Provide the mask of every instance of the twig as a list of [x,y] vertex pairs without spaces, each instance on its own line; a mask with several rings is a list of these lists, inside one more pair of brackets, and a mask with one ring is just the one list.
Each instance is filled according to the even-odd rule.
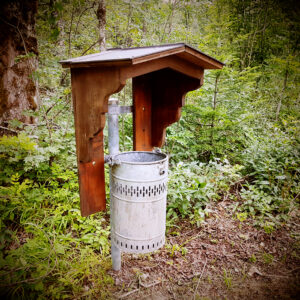
[[135,289],[135,290],[128,292],[118,297],[118,299],[123,299],[132,294],[138,291],[139,291],[139,289]]
[[194,292],[194,296],[193,299],[195,300],[196,298],[196,293],[201,279],[204,273],[205,268],[207,263],[207,257],[204,265],[204,266],[202,270],[202,272],[198,280],[196,288]]
[[293,273],[295,271],[300,269],[300,267],[298,267],[296,268],[291,270],[285,273],[286,274]]
[[67,99],[67,100],[62,109],[61,109],[53,116],[52,117],[52,123],[53,121],[59,114],[63,112],[66,107],[70,104],[70,100],[68,96]]
[[184,246],[193,240],[197,239],[198,237],[203,235],[203,233],[201,232],[197,234],[196,235],[191,237],[185,241],[179,246],[183,247]]
[[263,274],[260,276],[271,277],[286,278],[290,277],[286,275],[287,276],[282,275],[278,275],[268,274]]
[[95,3],[94,1],[91,7],[86,7],[88,8],[83,9],[78,18],[76,25],[76,27],[74,35],[76,37],[78,30],[79,23],[83,14],[88,10],[91,9],[93,9],[95,5]]
[[294,197],[293,201],[294,201],[299,197],[300,193],[300,192]]
[[44,106],[43,108],[44,118],[46,122],[46,126],[48,130],[50,141],[50,146],[52,143],[52,139],[51,130],[48,118],[47,117]]
[[127,25],[125,33],[125,39],[124,37],[125,44],[128,48],[129,45],[128,41],[129,35],[129,28],[131,24],[132,9],[132,5],[130,1],[129,4],[129,9],[128,16]]
[[140,281],[142,280],[139,280],[139,284],[143,287],[145,288],[149,288],[156,285],[160,284],[162,281],[157,281],[150,284],[145,284]]
[[74,6],[73,5],[72,10],[71,19],[69,32],[68,43],[68,55],[70,58],[71,54],[71,42],[72,28],[74,16],[75,10]]
[[[69,117],[67,120],[67,124],[65,130],[65,132],[63,136],[65,137],[67,134],[70,122],[71,118]],[[70,112],[72,112],[72,105],[70,105]]]
[[57,98],[59,99],[53,103],[46,111],[45,114],[48,115],[48,114],[52,109],[54,107],[59,103],[60,100],[61,102],[61,98]]
[[203,273],[201,272],[197,272],[199,273],[195,273],[191,275],[187,276],[187,279],[191,279],[195,277],[197,277]]

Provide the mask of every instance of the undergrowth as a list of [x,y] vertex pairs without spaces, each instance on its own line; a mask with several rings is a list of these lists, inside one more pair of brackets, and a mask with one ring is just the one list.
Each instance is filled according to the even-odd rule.
[[[80,215],[75,143],[73,123],[58,118],[55,125],[48,126],[41,114],[41,121],[38,126],[24,126],[17,123],[11,124],[11,128],[17,129],[21,126],[19,135],[0,137],[0,214],[1,242],[0,263],[1,293],[12,298],[40,297],[55,298],[90,297],[107,298],[113,282],[107,272],[110,268],[109,211],[95,214],[86,218]],[[248,130],[247,135],[242,137],[238,152],[227,155],[231,140],[225,143],[222,154],[219,147],[217,156],[210,147],[211,156],[203,155],[208,149],[201,147],[201,135],[194,136],[195,128],[186,126],[186,114],[191,108],[192,104],[183,111],[183,118],[179,123],[171,126],[167,131],[165,151],[169,154],[170,159],[167,210],[167,230],[184,218],[188,218],[193,225],[201,226],[214,203],[218,201],[230,201],[232,214],[244,220],[252,219],[255,225],[270,233],[285,223],[294,209],[298,207],[299,185],[299,153],[298,140],[278,126],[268,128],[269,135],[264,135],[264,131]],[[120,118],[121,138],[123,150],[129,150],[132,143],[132,127],[131,116]],[[52,115],[62,108],[58,107],[53,110]],[[44,111],[50,108],[46,102]],[[108,170],[106,170],[106,184],[108,180]],[[71,111],[67,117],[71,119]]]
[[[1,244],[0,261],[1,293],[14,299],[19,297],[36,298],[42,290],[43,298],[70,298],[80,296],[107,297],[107,290],[106,285],[111,285],[112,279],[105,273],[110,267],[110,262],[108,257],[110,249],[109,240],[109,224],[107,215],[99,213],[85,218],[80,216],[77,172],[75,172],[75,160],[66,158],[70,149],[75,152],[74,143],[70,143],[67,147],[61,145],[58,139],[50,145],[43,140],[43,132],[36,131],[37,136],[31,138],[23,132],[17,136],[3,136],[0,140],[0,164],[1,168],[0,183]],[[56,135],[61,134],[57,130]]]
[[[127,5],[120,1],[111,1],[107,7],[107,47],[131,47],[184,41],[227,63],[222,70],[205,71],[204,87],[188,94],[179,121],[166,129],[166,142],[163,150],[170,158],[167,206],[167,229],[185,218],[199,228],[217,201],[228,201],[232,215],[242,222],[249,220],[267,233],[271,233],[284,224],[299,206],[300,185],[299,134],[299,67],[297,45],[293,45],[291,36],[297,32],[297,23],[287,18],[290,14],[281,12],[274,1],[274,10],[246,5],[242,14],[231,7],[235,2],[213,1],[199,2],[177,1],[181,5],[174,5],[173,1],[135,1]],[[92,11],[95,7],[95,1],[52,1],[40,5],[37,20],[40,67],[36,75],[39,80],[41,96],[40,110],[23,112],[37,120],[36,124],[23,124],[13,119],[6,130],[11,130],[12,135],[0,137],[0,294],[15,299],[83,298],[107,299],[113,282],[106,270],[110,269],[109,210],[85,218],[80,216],[75,142],[69,73],[60,68],[58,60],[96,52],[98,33],[97,20]],[[120,118],[120,151],[132,150],[132,116],[123,114]],[[252,25],[261,19],[267,20],[270,12],[276,12],[274,30],[264,27],[260,30]],[[121,105],[131,104],[131,89],[129,83],[118,95]],[[224,268],[224,280],[227,288],[231,288],[230,275]],[[240,14],[249,16],[240,25]],[[266,53],[259,51],[262,42],[267,43],[263,49]],[[173,247],[171,253],[185,249]],[[107,144],[107,133],[105,128],[104,140]],[[106,169],[106,184],[109,177]],[[262,19],[261,13],[267,13]]]
[[[0,137],[0,210],[1,242],[0,263],[1,293],[12,298],[37,297],[56,298],[89,297],[106,298],[113,283],[111,277],[105,272],[110,268],[109,213],[98,213],[88,217],[81,217],[80,213],[73,124],[57,120],[60,125],[47,126],[46,120],[34,128],[30,126],[23,128],[18,135]],[[201,226],[214,202],[228,200],[235,215],[243,220],[252,219],[255,224],[267,232],[272,232],[286,222],[294,208],[298,207],[299,183],[299,153],[298,142],[277,126],[270,130],[274,134],[267,136],[259,136],[257,132],[249,131],[240,151],[235,155],[235,159],[227,158],[228,145],[224,147],[222,156],[209,159],[205,155],[199,157],[202,138],[193,136],[194,129],[185,128],[185,108],[182,121],[170,127],[167,132],[165,151],[169,154],[170,160],[167,211],[167,229],[185,217],[193,224]],[[120,121],[124,151],[129,149],[132,142],[132,129],[131,116]],[[195,138],[199,146],[193,148]],[[108,182],[108,170],[106,170],[106,182]],[[21,124],[12,124],[15,129]],[[183,152],[186,146],[190,152]]]

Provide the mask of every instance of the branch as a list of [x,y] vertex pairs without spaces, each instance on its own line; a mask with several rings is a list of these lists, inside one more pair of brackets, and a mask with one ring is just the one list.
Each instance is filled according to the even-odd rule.
[[74,9],[75,11],[74,5],[72,9],[71,19],[69,32],[68,45],[68,54],[69,58],[71,54],[71,42],[72,28],[74,16]]
[[98,43],[99,43],[100,39],[99,39],[95,42],[84,51],[81,55],[82,56],[85,54]]
[[18,133],[18,131],[13,130],[3,126],[0,126],[0,129],[6,130],[14,133]]
[[91,7],[88,7],[84,9],[83,10],[80,14],[77,21],[76,26],[75,32],[74,35],[76,37],[78,30],[79,23],[83,14],[88,10],[91,9],[93,9],[95,5],[95,3],[94,1]]
[[138,289],[134,289],[136,290],[133,290],[122,295],[117,298],[119,299],[123,299],[136,292],[140,290]]

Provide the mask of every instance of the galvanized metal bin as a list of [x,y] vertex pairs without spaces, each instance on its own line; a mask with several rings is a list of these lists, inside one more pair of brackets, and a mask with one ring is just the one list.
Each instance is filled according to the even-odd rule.
[[146,253],[151,252],[163,246],[165,241],[166,203],[167,189],[168,167],[168,156],[162,153],[138,151],[126,152],[114,156],[111,168],[111,236],[113,242],[121,251],[131,253]]

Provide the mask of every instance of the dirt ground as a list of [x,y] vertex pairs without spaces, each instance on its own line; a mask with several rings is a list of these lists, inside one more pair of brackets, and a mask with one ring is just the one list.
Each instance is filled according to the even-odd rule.
[[252,221],[238,221],[230,212],[230,203],[222,202],[214,208],[204,224],[198,227],[186,221],[171,229],[168,234],[165,247],[154,253],[144,255],[122,254],[122,269],[118,272],[111,271],[110,275],[114,278],[115,282],[114,290],[112,291],[114,299],[155,299],[159,300],[174,299],[300,299],[300,236],[299,211],[293,211],[293,215],[287,223],[279,229],[271,233],[267,233],[262,229],[258,229],[253,226]]

